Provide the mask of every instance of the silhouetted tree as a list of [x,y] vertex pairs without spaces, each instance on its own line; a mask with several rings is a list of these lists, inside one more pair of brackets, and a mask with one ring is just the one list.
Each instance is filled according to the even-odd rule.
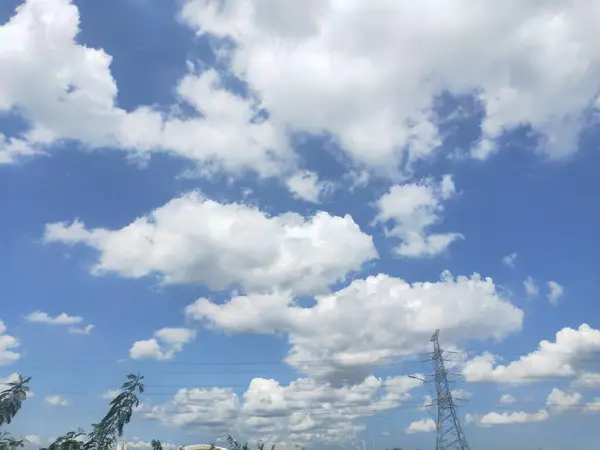
[[152,450],[163,450],[163,448],[161,442],[158,440],[153,439],[151,442],[151,444]]

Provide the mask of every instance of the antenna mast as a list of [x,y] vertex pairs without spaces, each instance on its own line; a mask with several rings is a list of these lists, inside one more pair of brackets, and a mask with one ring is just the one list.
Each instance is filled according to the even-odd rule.
[[436,450],[470,450],[460,424],[452,396],[448,380],[448,374],[444,366],[443,351],[440,346],[439,339],[439,328],[432,336],[430,340],[433,344],[432,360],[434,368],[434,379],[436,388],[437,404],[437,419],[436,423],[437,433],[437,441]]

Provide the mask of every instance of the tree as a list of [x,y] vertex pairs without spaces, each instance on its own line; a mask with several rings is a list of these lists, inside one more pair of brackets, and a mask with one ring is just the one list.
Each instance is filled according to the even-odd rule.
[[121,387],[121,391],[110,403],[110,408],[108,412],[100,422],[92,425],[92,431],[86,435],[82,429],[77,432],[70,432],[56,439],[46,450],[108,450],[114,447],[117,442],[117,438],[123,435],[124,426],[130,422],[133,413],[133,409],[139,405],[139,400],[137,395],[144,392],[143,376],[139,374],[129,374],[126,381]]
[[153,439],[151,442],[151,444],[152,450],[163,450],[163,448],[161,442],[158,440]]
[[31,376],[26,378],[19,374],[16,381],[14,381],[7,383],[8,388],[0,392],[0,426],[6,424],[10,424],[12,420],[21,407],[24,400],[25,401],[30,390],[28,385],[31,379]]
[[23,447],[28,442],[26,438],[16,439],[12,437],[9,433],[5,432],[0,432],[0,450],[15,450]]

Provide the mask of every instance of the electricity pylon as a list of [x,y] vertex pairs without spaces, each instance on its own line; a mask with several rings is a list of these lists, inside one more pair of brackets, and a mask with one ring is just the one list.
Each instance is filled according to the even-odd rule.
[[437,419],[436,423],[437,433],[437,441],[436,450],[470,450],[457,415],[448,380],[448,375],[444,365],[443,352],[439,343],[439,328],[433,335],[430,340],[433,344],[432,360],[434,368],[434,380],[436,388],[437,404]]

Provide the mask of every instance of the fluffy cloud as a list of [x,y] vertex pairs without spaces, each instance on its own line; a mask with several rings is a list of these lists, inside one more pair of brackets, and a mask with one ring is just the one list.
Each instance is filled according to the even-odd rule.
[[495,140],[505,131],[528,125],[543,138],[538,150],[555,158],[576,152],[578,134],[584,124],[582,114],[597,96],[600,76],[600,33],[594,20],[600,9],[597,2],[562,2],[508,1],[499,13],[490,0],[475,5],[465,0],[444,4],[434,0],[389,2],[384,0],[343,2],[333,0],[304,2],[253,0],[245,1],[187,0],[181,15],[197,32],[218,37],[227,46],[218,48],[234,74],[246,81],[276,123],[286,124],[294,130],[315,133],[328,132],[351,158],[384,172],[393,172],[406,150],[409,163],[429,157],[439,147],[442,139],[433,109],[436,99],[444,92],[474,95],[486,114],[482,124],[482,139],[473,150],[474,156],[485,157],[495,149]]
[[7,329],[3,321],[0,319],[0,366],[8,365],[14,362],[20,358],[20,354],[14,350],[19,346],[19,341],[14,337],[10,335],[6,334]]
[[490,278],[482,279],[479,275],[454,277],[446,271],[438,282],[416,283],[410,284],[403,280],[382,274],[354,281],[347,287],[334,293],[316,297],[316,304],[310,308],[296,305],[293,297],[282,293],[259,295],[238,296],[223,304],[216,304],[203,297],[186,309],[187,317],[208,320],[214,327],[231,332],[271,333],[277,332],[286,334],[292,347],[286,360],[291,365],[318,378],[360,380],[375,366],[384,364],[394,357],[406,356],[426,350],[433,330],[440,328],[444,330],[444,340],[447,345],[472,339],[500,338],[521,328],[523,312],[503,298]]
[[423,433],[427,432],[431,432],[436,430],[436,426],[435,422],[431,419],[423,419],[418,421],[414,421],[404,430],[408,434]]
[[491,412],[486,414],[477,420],[479,425],[484,426],[505,425],[519,423],[538,422],[542,422],[548,419],[550,416],[546,410],[542,409],[534,413],[520,412],[507,412],[503,413]]
[[48,313],[40,311],[35,311],[26,316],[25,319],[30,322],[43,323],[55,325],[72,325],[81,323],[83,320],[83,318],[78,316],[70,316],[66,313],[62,313],[54,317],[50,316]]
[[69,244],[85,244],[98,250],[100,256],[93,273],[116,272],[123,276],[136,278],[159,273],[165,283],[201,283],[215,291],[238,285],[248,291],[268,291],[274,288],[289,289],[296,293],[309,293],[326,290],[329,285],[344,278],[350,271],[359,270],[365,262],[378,256],[370,236],[363,233],[350,216],[339,217],[320,212],[307,219],[293,212],[271,217],[256,208],[236,203],[223,204],[205,198],[198,193],[190,193],[171,201],[119,230],[95,229],[88,230],[81,221],[76,221],[71,224],[57,223],[46,225],[45,241]]
[[555,281],[548,281],[547,284],[549,290],[548,294],[548,298],[549,302],[553,305],[557,304],[559,298],[563,296],[564,292],[564,289],[560,284]]
[[503,257],[502,259],[502,263],[507,266],[510,267],[514,268],[515,266],[515,262],[518,255],[516,252],[510,254]]
[[317,174],[309,171],[298,172],[287,179],[286,182],[288,188],[293,195],[298,198],[309,202],[318,203],[320,202],[322,196],[333,189],[333,184],[326,182],[320,181]]
[[451,243],[464,237],[459,233],[429,233],[429,228],[440,221],[440,214],[443,210],[442,202],[451,198],[455,193],[455,187],[451,176],[446,174],[439,183],[429,180],[424,180],[418,183],[410,183],[392,186],[390,190],[377,201],[378,213],[376,221],[384,223],[392,221],[392,228],[387,231],[389,235],[400,239],[401,243],[395,250],[399,255],[407,257],[424,257],[437,255],[447,249]]
[[578,329],[564,328],[556,333],[555,342],[541,341],[537,350],[506,365],[496,365],[498,358],[488,353],[476,357],[468,361],[463,367],[463,373],[468,381],[492,381],[506,383],[524,383],[551,377],[573,377],[581,370],[582,361],[600,352],[600,331],[592,328],[586,324],[582,324]]
[[[138,449],[145,450],[151,450],[152,446],[151,442],[147,442],[139,440],[133,440],[125,442],[128,448]],[[162,448],[166,450],[174,450],[180,447],[175,444],[168,442],[161,442]]]
[[118,390],[114,390],[110,389],[101,395],[102,398],[106,400],[111,400],[111,401],[119,395],[120,391]]
[[537,284],[533,278],[529,276],[530,277],[527,277],[523,284],[527,295],[534,297],[539,295],[539,288]]
[[71,316],[66,313],[62,313],[54,317],[45,312],[39,311],[39,310],[29,314],[25,318],[27,321],[35,323],[41,323],[60,326],[69,326],[68,331],[72,334],[80,334],[85,335],[90,334],[94,327],[94,325],[90,324],[81,327],[73,326],[83,322],[83,318],[79,316]]
[[397,407],[410,399],[410,391],[420,386],[422,382],[406,376],[382,379],[371,376],[358,385],[339,387],[309,379],[299,379],[285,386],[272,379],[254,378],[241,398],[230,389],[217,388],[207,389],[180,389],[172,400],[162,405],[147,406],[140,411],[141,418],[157,420],[168,426],[199,430],[209,430],[213,433],[234,431],[249,437],[259,437],[270,442],[305,442],[315,440],[330,442],[340,442],[348,436],[361,430],[362,426],[356,423],[357,419]]
[[294,158],[283,133],[268,120],[258,120],[258,104],[252,97],[243,98],[226,91],[216,70],[197,73],[191,65],[190,71],[175,87],[179,103],[189,105],[200,114],[195,118],[182,118],[174,113],[165,114],[146,106],[128,112],[116,106],[117,86],[110,70],[112,59],[105,51],[77,44],[79,29],[79,10],[70,0],[26,0],[7,23],[0,27],[0,70],[3,74],[3,82],[0,88],[0,110],[18,109],[32,126],[22,138],[0,136],[0,162],[13,162],[21,156],[43,151],[60,139],[76,139],[89,148],[121,148],[142,157],[158,150],[181,156],[197,163],[204,169],[222,169],[235,174],[251,169],[264,176],[279,174],[293,169]]
[[66,406],[68,405],[68,401],[60,396],[58,395],[52,395],[44,397],[44,401],[47,405],[54,406]]
[[517,401],[515,397],[513,395],[509,394],[504,394],[500,397],[499,402],[499,403],[503,404],[507,404],[514,403]]
[[192,341],[196,335],[196,331],[191,329],[181,328],[164,328],[154,332],[154,338],[138,341],[133,344],[129,352],[131,359],[144,359],[167,360],[172,359],[176,353],[180,352],[184,345]]
[[562,412],[570,410],[576,407],[581,405],[583,396],[580,393],[576,392],[570,394],[556,388],[554,388],[548,396],[547,399],[547,406],[551,411],[556,412]]

